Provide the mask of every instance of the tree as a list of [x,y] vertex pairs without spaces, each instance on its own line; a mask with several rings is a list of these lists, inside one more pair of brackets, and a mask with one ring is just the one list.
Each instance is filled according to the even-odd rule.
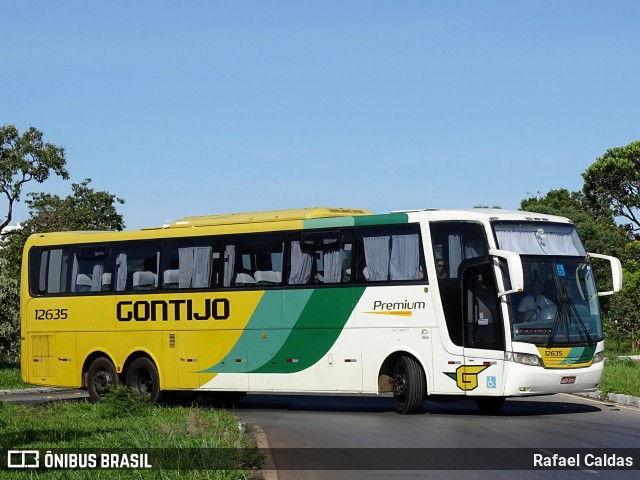
[[30,211],[30,217],[20,228],[3,234],[3,245],[0,251],[0,362],[16,362],[19,357],[19,286],[23,248],[29,235],[39,232],[86,230],[124,230],[123,216],[116,211],[117,204],[123,204],[124,200],[106,191],[96,191],[89,187],[91,180],[87,179],[79,184],[72,184],[72,194],[64,198],[44,193],[32,193],[26,202]]
[[30,127],[27,131],[20,135],[16,127],[12,125],[0,126],[0,191],[6,196],[8,203],[6,218],[0,223],[0,232],[11,222],[14,203],[20,201],[23,186],[30,181],[41,183],[48,179],[52,172],[65,179],[69,179],[64,151],[61,147],[43,141],[43,133],[34,127]]
[[615,216],[624,218],[632,222],[627,225],[632,236],[640,239],[640,140],[623,147],[618,147],[607,150],[603,156],[599,158],[583,173],[584,183],[583,190],[589,203],[593,207],[610,208]]
[[4,270],[0,267],[0,364],[5,363],[18,363],[20,344],[19,342],[20,334],[19,305],[19,280],[5,274]]
[[583,191],[591,207],[609,208],[618,219],[625,219],[629,222],[624,225],[629,241],[619,256],[624,269],[623,289],[611,299],[608,305],[609,327],[612,334],[621,342],[626,337],[631,338],[631,348],[636,350],[640,348],[640,189],[640,140],[626,146],[609,149],[583,173],[584,182]]
[[623,290],[617,294],[611,299],[609,311],[609,315],[611,335],[615,337],[618,343],[624,343],[624,338],[629,337],[631,344],[630,346],[633,351],[640,351],[640,271],[633,272],[625,271],[623,277]]
[[96,191],[88,186],[92,179],[86,179],[79,184],[72,184],[72,194],[62,199],[56,195],[44,194],[30,194],[30,199],[26,202],[33,214],[32,220],[28,224],[36,227],[34,231],[46,232],[51,231],[90,230],[123,230],[125,226],[122,215],[118,214],[114,203],[124,204],[124,200],[106,191]]

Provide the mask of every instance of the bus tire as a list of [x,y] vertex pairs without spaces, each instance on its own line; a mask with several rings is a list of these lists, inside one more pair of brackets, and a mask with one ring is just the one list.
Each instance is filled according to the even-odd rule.
[[148,357],[141,357],[133,361],[128,369],[126,377],[126,386],[134,390],[142,397],[148,396],[151,403],[155,403],[159,400],[160,394],[160,386],[158,370],[153,362]]
[[481,410],[487,412],[496,412],[501,409],[505,402],[505,397],[476,397],[475,400],[477,407]]
[[107,358],[103,357],[99,357],[92,362],[87,373],[87,389],[91,402],[97,402],[113,387],[117,386],[119,384],[119,380],[114,364]]
[[411,414],[418,413],[421,409],[422,404],[426,387],[426,381],[421,366],[414,358],[407,356],[402,356],[397,361],[394,367],[393,376],[393,394],[396,412],[400,414]]

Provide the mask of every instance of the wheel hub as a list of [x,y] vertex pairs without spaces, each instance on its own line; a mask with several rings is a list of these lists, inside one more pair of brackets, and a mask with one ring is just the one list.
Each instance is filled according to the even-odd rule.
[[394,395],[398,396],[402,396],[405,394],[406,390],[406,380],[403,374],[397,374],[394,380]]

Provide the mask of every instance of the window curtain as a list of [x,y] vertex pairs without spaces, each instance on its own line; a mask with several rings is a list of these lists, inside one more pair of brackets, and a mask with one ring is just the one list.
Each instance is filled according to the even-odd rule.
[[76,292],[76,284],[79,268],[77,256],[74,254],[73,262],[72,267],[72,277],[71,288],[71,292]]
[[392,236],[392,242],[389,271],[391,280],[414,280],[418,278],[419,268],[419,237],[415,234],[409,235],[396,235]]
[[205,288],[209,286],[212,260],[212,247],[208,246],[201,247],[193,247],[193,257],[194,265],[192,281],[192,288]]
[[154,274],[155,277],[154,286],[156,289],[158,286],[158,272],[160,272],[160,251],[157,251],[156,254],[156,268]]
[[209,286],[212,260],[212,247],[208,246],[201,247],[178,248],[179,262],[179,288],[204,288]]
[[496,238],[501,249],[515,252],[523,254],[530,254],[541,255],[545,253],[536,237],[535,232],[527,231],[516,231],[496,230]]
[[553,232],[528,231],[506,230],[500,230],[496,229],[496,235],[500,249],[512,251],[522,254],[537,255],[566,255],[577,256],[581,254],[576,247],[570,234],[557,233]]
[[389,279],[389,258],[390,260],[389,244],[390,236],[379,236],[377,237],[364,237],[363,239],[365,254],[365,259],[370,281],[383,281]]
[[457,278],[458,274],[458,269],[460,265],[464,259],[463,254],[463,246],[462,237],[459,235],[453,234],[449,236],[448,242],[449,256],[448,262],[449,273],[449,278]]
[[231,284],[231,280],[233,276],[234,272],[235,264],[235,245],[227,245],[225,248],[225,258],[224,271],[223,286],[228,288]]
[[194,257],[192,248],[178,248],[179,264],[179,288],[191,288],[192,278],[192,273],[194,269]]
[[464,259],[475,258],[483,255],[483,251],[482,244],[479,242],[471,240],[467,238],[464,247]]
[[550,232],[545,233],[546,239],[546,243],[551,254],[568,255],[578,256],[580,253],[574,244],[571,236],[566,234],[561,234]]
[[104,268],[102,264],[97,264],[93,266],[92,276],[91,291],[94,292],[98,291],[102,291],[102,277]]
[[127,253],[120,253],[116,259],[116,291],[124,291],[126,287],[127,273]]
[[335,250],[325,251],[323,253],[324,279],[324,283],[340,283],[342,278],[342,252],[339,248]]
[[308,284],[310,279],[312,269],[313,259],[312,254],[307,251],[303,251],[299,241],[291,241],[291,271],[289,277],[289,284],[297,285],[304,284]]

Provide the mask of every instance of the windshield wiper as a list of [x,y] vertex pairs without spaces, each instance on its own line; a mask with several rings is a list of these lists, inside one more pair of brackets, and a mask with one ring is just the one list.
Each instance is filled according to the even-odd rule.
[[571,300],[567,292],[566,286],[563,284],[558,290],[558,306],[551,331],[546,343],[546,348],[551,348],[553,345],[553,341],[558,328],[562,323],[567,331],[567,340],[569,340],[569,334],[568,329],[570,325],[570,320],[573,318],[583,331],[588,346],[593,346],[594,344],[593,340],[587,328],[577,310],[574,303]]
[[588,346],[593,346],[594,342],[591,336],[588,331],[588,330],[575,306],[574,302],[568,301],[569,313],[570,318],[572,313],[574,318],[577,321],[578,325],[581,327],[585,335]]
[[553,341],[557,329],[560,324],[560,318],[561,312],[564,312],[564,309],[561,305],[560,308],[557,308],[550,334],[547,340],[545,347],[550,349],[553,345]]

